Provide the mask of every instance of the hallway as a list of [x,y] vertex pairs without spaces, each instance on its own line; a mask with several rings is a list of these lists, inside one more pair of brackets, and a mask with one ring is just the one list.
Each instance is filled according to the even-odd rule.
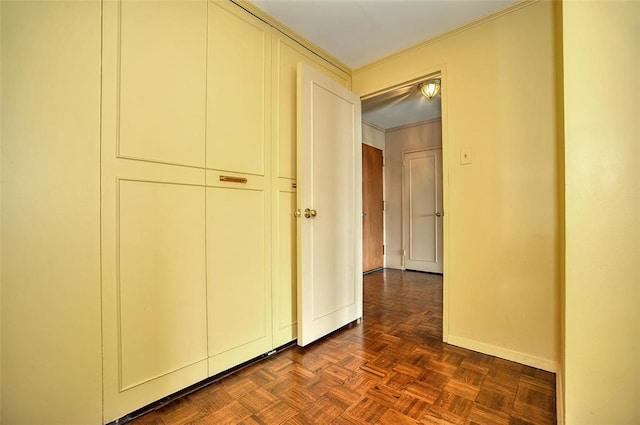
[[475,424],[534,425],[555,424],[555,374],[442,343],[442,276],[389,269],[364,276],[364,318],[361,324],[352,324],[305,348],[294,346],[128,423],[137,425],[212,424],[298,424]]

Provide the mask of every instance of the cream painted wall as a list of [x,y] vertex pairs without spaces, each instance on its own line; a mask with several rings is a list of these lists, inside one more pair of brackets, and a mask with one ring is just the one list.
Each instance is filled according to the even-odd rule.
[[[2,220],[2,142],[2,64],[2,49],[1,45],[2,35],[2,4],[0,3],[0,401],[2,399],[2,242],[1,238]],[[2,403],[0,402],[0,424],[2,421]]]
[[384,152],[385,148],[385,133],[381,130],[374,126],[368,123],[363,122],[362,127],[363,143],[378,148]]
[[100,300],[99,213],[100,173],[100,1],[79,2],[1,1],[2,97],[1,101],[2,179],[2,221],[1,225],[2,263],[2,336],[2,415],[0,422],[7,424],[97,424],[102,422]]
[[640,2],[588,2],[564,1],[563,6],[566,204],[565,344],[564,375],[565,424],[570,425],[621,424],[638,424],[640,420],[640,282],[640,168],[640,125],[638,121],[640,82],[639,72],[640,68]]
[[[556,370],[559,349],[559,233],[557,156],[554,42],[554,8],[551,2],[523,3],[502,15],[415,47],[354,71],[353,89],[364,96],[441,70],[443,79],[443,147],[445,191],[444,206],[447,216],[445,223],[445,338],[452,343],[550,370]],[[472,155],[472,165],[460,165],[460,149],[469,149]]]
[[441,146],[442,138],[441,118],[420,123],[389,130],[385,134],[385,144],[386,148],[385,159],[385,198],[386,202],[385,219],[386,249],[385,266],[390,268],[403,269],[402,244],[402,169],[403,153],[422,150]]

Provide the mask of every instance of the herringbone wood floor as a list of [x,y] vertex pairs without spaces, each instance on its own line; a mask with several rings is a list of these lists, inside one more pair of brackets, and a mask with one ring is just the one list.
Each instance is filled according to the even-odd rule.
[[440,276],[406,271],[386,270],[365,276],[364,282],[365,307],[363,323],[351,325],[305,348],[294,346],[133,421],[130,425],[223,424],[379,424],[483,424],[537,425],[555,424],[555,374],[442,343],[442,280]]

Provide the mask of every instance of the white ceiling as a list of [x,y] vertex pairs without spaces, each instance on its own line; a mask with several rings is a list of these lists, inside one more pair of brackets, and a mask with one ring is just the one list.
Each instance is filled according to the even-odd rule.
[[253,3],[310,41],[322,48],[353,69],[360,67],[397,51],[453,29],[479,18],[493,13],[515,2],[514,0],[252,0]]
[[[519,0],[250,0],[256,5],[308,40],[320,47],[354,70],[388,55],[458,27],[504,8]],[[417,96],[406,96],[404,101],[395,101],[393,106],[370,108],[362,115],[365,120],[383,129],[391,128],[406,124],[439,116],[439,99],[429,103]],[[367,109],[363,103],[363,110]]]

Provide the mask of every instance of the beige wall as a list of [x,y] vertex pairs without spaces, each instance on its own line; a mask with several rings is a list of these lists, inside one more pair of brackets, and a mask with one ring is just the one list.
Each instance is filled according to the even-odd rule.
[[442,131],[440,118],[424,122],[389,130],[385,134],[385,199],[386,203],[385,218],[386,251],[385,256],[385,267],[403,269],[402,244],[402,169],[403,153],[412,152],[441,146],[441,139]]
[[2,241],[1,237],[2,221],[2,169],[2,93],[2,49],[1,45],[2,39],[2,6],[0,2],[0,424],[2,421],[2,404],[1,400],[3,395],[2,390],[2,318]]
[[101,424],[101,377],[99,224],[100,68],[100,2],[48,2],[2,1],[2,101],[2,165],[2,221],[1,226],[2,268],[2,416],[0,420],[3,424]]
[[640,256],[640,125],[638,121],[640,82],[639,74],[640,66],[640,2],[580,2],[568,1],[563,3],[566,199],[565,354],[563,367],[564,377],[565,423],[569,425],[621,424],[637,424],[640,420],[640,269],[638,263]]
[[[556,112],[554,8],[552,2],[535,2],[495,18],[397,54],[353,72],[353,87],[360,95],[367,95],[441,70],[443,79],[443,145],[445,196],[445,335],[449,342],[551,370],[557,367],[559,344],[559,234]],[[469,149],[472,155],[472,165],[460,165],[460,149]]]

